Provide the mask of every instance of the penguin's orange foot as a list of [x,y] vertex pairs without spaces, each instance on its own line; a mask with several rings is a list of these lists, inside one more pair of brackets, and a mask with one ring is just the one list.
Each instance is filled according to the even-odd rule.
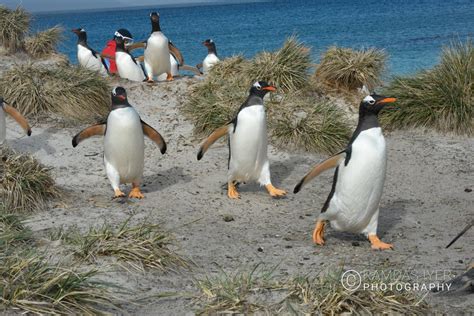
[[275,188],[272,184],[269,184],[265,186],[269,194],[273,197],[279,197],[284,196],[286,195],[286,191]]
[[125,197],[126,195],[119,189],[115,189],[114,192],[114,198],[116,198]]
[[133,198],[142,199],[144,198],[144,195],[143,195],[138,187],[134,187],[129,194],[129,198]]
[[313,242],[321,246],[323,246],[325,242],[324,239],[324,234],[325,222],[321,220],[318,220],[316,224],[315,228],[313,232]]
[[382,250],[393,249],[393,245],[391,244],[385,243],[380,240],[377,235],[369,235],[368,238],[371,243],[371,248],[375,250]]
[[230,182],[228,184],[228,197],[232,199],[238,199],[240,198],[240,194],[238,192],[234,183]]
[[166,80],[169,81],[173,81],[174,79],[171,73],[167,73],[167,77]]
[[152,77],[150,77],[147,79],[147,83],[151,84],[155,82],[154,81]]

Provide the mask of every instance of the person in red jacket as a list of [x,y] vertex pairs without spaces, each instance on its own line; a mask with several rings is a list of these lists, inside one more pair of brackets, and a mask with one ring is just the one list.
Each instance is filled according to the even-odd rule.
[[123,38],[126,47],[133,44],[133,37],[131,33],[126,29],[119,29],[114,33],[114,38],[110,40],[106,43],[106,47],[102,51],[101,56],[105,58],[105,59],[108,64],[109,74],[117,74],[117,67],[115,61],[116,42],[115,41],[116,38]]

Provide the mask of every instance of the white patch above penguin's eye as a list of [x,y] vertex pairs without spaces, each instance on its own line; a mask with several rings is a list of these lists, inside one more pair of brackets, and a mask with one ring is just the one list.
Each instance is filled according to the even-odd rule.
[[259,90],[261,90],[262,87],[261,86],[259,82],[256,82],[252,85]]
[[115,87],[112,91],[112,95],[115,96],[117,95],[116,90],[116,89]]
[[81,28],[80,31],[81,32],[85,32],[85,29]]
[[370,95],[366,96],[363,100],[363,101],[372,105],[375,104],[375,99],[371,96]]

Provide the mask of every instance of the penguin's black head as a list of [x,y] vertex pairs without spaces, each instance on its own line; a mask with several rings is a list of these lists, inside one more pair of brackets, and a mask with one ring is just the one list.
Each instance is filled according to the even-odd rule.
[[117,105],[121,105],[126,104],[128,103],[126,91],[124,88],[119,86],[119,87],[114,88],[111,93],[112,105],[112,106]]
[[76,34],[78,37],[79,41],[86,41],[87,39],[87,34],[85,30],[86,29],[80,28],[76,28],[78,29],[72,29],[72,32]]
[[250,90],[250,94],[259,96],[263,98],[268,92],[272,92],[276,91],[276,88],[272,85],[265,81],[256,81],[252,86]]
[[359,108],[359,112],[360,114],[364,114],[371,113],[377,115],[383,108],[386,104],[395,102],[397,98],[381,96],[376,94],[372,94],[367,96],[361,101],[361,103]]
[[150,13],[150,18],[152,26],[152,32],[161,31],[160,24],[160,17],[159,13],[155,12],[151,12],[153,13]]
[[209,52],[213,52],[215,53],[216,51],[216,47],[215,42],[211,39],[207,39],[201,43],[203,44],[203,45],[207,47]]
[[124,51],[125,49],[125,43],[123,38],[119,37],[115,37],[115,39],[114,39],[116,43],[116,50],[119,51]]

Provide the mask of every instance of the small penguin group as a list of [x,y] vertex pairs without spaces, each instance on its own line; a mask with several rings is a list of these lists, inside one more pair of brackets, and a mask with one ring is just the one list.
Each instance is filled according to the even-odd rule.
[[[83,27],[71,30],[78,36],[77,49],[77,57],[80,65],[86,68],[96,71],[105,76],[110,72],[104,58],[114,58],[117,67],[117,71],[120,77],[126,79],[133,81],[153,83],[155,78],[161,81],[172,81],[175,76],[179,75],[179,70],[181,67],[186,70],[194,71],[196,73],[201,73],[200,68],[202,68],[205,75],[219,60],[216,49],[215,42],[209,39],[202,43],[208,48],[208,54],[202,64],[198,65],[196,68],[184,65],[184,60],[180,50],[163,34],[160,24],[160,15],[156,12],[150,13],[151,27],[151,34],[147,40],[141,43],[130,45],[126,45],[123,36],[113,36],[116,43],[115,57],[105,56],[98,53],[87,44],[87,34]],[[144,48],[144,55],[136,58],[129,51],[138,48]]]

